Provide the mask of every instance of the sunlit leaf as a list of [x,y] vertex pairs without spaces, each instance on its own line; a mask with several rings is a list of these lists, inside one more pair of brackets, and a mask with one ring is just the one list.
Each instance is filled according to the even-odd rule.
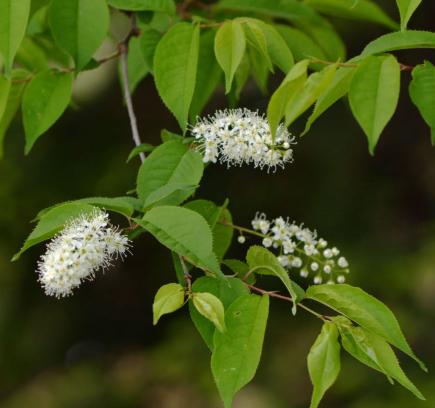
[[396,0],[399,9],[401,22],[401,29],[402,31],[406,30],[409,21],[412,16],[419,5],[421,4],[422,0]]
[[10,77],[13,61],[16,53],[24,37],[29,16],[30,8],[30,0],[0,0],[0,54],[3,58],[5,66],[6,74]]
[[23,121],[24,125],[26,140],[25,152],[28,153],[37,139],[55,123],[66,109],[70,101],[72,89],[73,77],[73,73],[66,73],[54,70],[46,70],[34,77],[24,92],[22,104]]
[[76,203],[66,203],[55,207],[48,211],[42,216],[34,229],[24,243],[21,249],[12,259],[12,261],[16,261],[27,249],[39,243],[51,238],[61,230],[62,230],[67,222],[72,219],[81,215],[91,212],[96,208],[88,204]]
[[431,130],[432,140],[432,144],[435,145],[435,66],[426,60],[424,64],[416,66],[412,72],[412,80],[409,87],[409,93],[414,104],[416,105],[425,121],[429,126]]
[[199,47],[199,25],[194,25],[182,22],[175,25],[164,35],[158,44],[155,51],[153,68],[155,81],[158,92],[164,103],[177,119],[182,131],[186,132],[189,111],[195,88],[198,61]]
[[372,56],[365,59],[358,67],[355,72],[351,81],[349,92],[349,99],[351,108],[354,115],[367,137],[370,153],[373,154],[380,135],[392,117],[397,107],[400,91],[400,68],[399,64],[394,56],[390,55],[386,56]]
[[214,337],[214,348],[211,361],[212,372],[218,389],[226,408],[230,408],[235,394],[244,386],[252,380],[259,365],[269,310],[269,299],[266,295],[262,297],[255,295],[245,295],[238,298],[230,305],[225,314],[226,331],[222,333],[216,330]]
[[142,219],[137,219],[136,222],[148,231],[162,244],[178,254],[186,258],[190,263],[204,269],[218,277],[223,278],[216,256],[213,252],[213,241],[211,229],[206,221],[202,216],[195,212],[185,208],[173,206],[156,206],[146,213]]
[[174,283],[170,283],[160,287],[155,296],[153,304],[153,325],[156,325],[161,317],[166,314],[169,314],[177,310],[183,306],[184,302],[184,288],[180,284]]
[[245,50],[246,44],[245,35],[241,23],[236,20],[231,20],[225,22],[217,31],[215,39],[214,51],[218,62],[225,74],[226,93],[230,92],[235,73],[242,60]]
[[307,358],[308,368],[313,387],[313,391],[311,401],[310,408],[317,408],[326,391],[331,387],[337,378],[341,368],[340,361],[340,345],[338,341],[338,331],[334,323],[325,322],[319,335],[311,348]]
[[109,11],[105,0],[69,0],[66,2],[63,0],[52,0],[50,4],[49,15],[49,22],[53,36],[58,46],[72,56],[76,64],[76,68],[80,70],[86,66],[107,35],[109,24]]
[[387,306],[377,299],[363,291],[362,289],[345,284],[326,285],[318,285],[309,287],[306,293],[307,297],[315,300],[341,313],[364,328],[382,337],[390,343],[418,362],[421,368],[425,369],[424,365],[416,356],[411,349],[404,336],[395,316]]

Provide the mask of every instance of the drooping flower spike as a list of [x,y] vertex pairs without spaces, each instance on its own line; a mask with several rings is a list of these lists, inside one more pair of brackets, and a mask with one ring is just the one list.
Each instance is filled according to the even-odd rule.
[[116,227],[111,226],[106,212],[99,210],[71,219],[62,231],[51,240],[44,255],[42,255],[38,267],[39,280],[46,294],[59,298],[71,295],[74,288],[78,287],[84,280],[92,280],[98,270],[108,268],[115,258],[124,256],[128,251],[130,243],[127,237],[119,232]]
[[234,109],[232,110],[216,111],[214,115],[204,118],[198,118],[196,125],[191,128],[191,132],[199,146],[199,150],[203,153],[203,161],[215,163],[218,161],[230,167],[245,164],[252,164],[256,167],[275,170],[279,167],[284,168],[285,164],[293,161],[293,150],[290,145],[296,144],[295,137],[291,135],[282,123],[278,128],[273,142],[269,124],[265,117],[247,109]]
[[281,217],[269,221],[264,213],[257,213],[252,222],[253,229],[264,235],[262,243],[264,247],[275,249],[279,251],[278,259],[282,266],[289,270],[289,272],[299,271],[299,275],[305,278],[312,277],[314,284],[329,283],[344,283],[349,272],[349,267],[348,262],[345,257],[340,256],[340,251],[335,247],[328,247],[328,243],[323,239],[317,237],[316,231],[312,231],[305,227],[286,220]]

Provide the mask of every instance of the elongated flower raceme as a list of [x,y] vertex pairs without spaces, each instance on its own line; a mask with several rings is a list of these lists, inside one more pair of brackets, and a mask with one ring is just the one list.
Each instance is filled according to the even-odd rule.
[[115,258],[124,256],[129,249],[130,243],[127,237],[119,232],[116,227],[111,226],[107,212],[97,210],[73,219],[67,223],[64,229],[50,241],[45,254],[41,256],[38,266],[39,281],[47,294],[59,298],[71,295],[74,288],[78,287],[84,280],[92,280],[98,270],[108,268]]
[[311,231],[302,224],[298,225],[280,217],[269,221],[264,213],[257,213],[255,217],[252,221],[252,226],[254,230],[265,236],[262,241],[263,247],[275,249],[279,252],[278,259],[282,266],[286,268],[291,272],[295,271],[299,271],[300,276],[305,278],[312,277],[314,284],[329,283],[344,283],[349,272],[349,267],[348,262],[345,257],[340,256],[340,251],[335,247],[328,247],[328,242],[321,238],[318,238],[316,231]]
[[295,144],[295,138],[291,135],[283,124],[279,126],[276,133],[275,140],[273,140],[268,121],[262,115],[247,109],[234,109],[214,112],[215,114],[206,118],[199,118],[196,125],[191,128],[191,132],[199,146],[199,150],[203,153],[203,161],[215,163],[219,161],[229,167],[235,165],[252,164],[256,167],[275,170],[279,167],[284,168],[285,164],[293,161],[293,151],[290,145]]

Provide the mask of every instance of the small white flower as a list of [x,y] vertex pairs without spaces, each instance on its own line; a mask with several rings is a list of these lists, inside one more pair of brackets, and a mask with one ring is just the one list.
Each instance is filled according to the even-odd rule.
[[314,284],[321,284],[322,282],[322,277],[320,276],[315,276],[313,280]]
[[270,226],[270,223],[266,220],[260,220],[259,223],[259,230],[260,230],[262,234],[267,234],[269,230]]
[[246,240],[245,236],[241,235],[239,235],[237,239],[240,244],[243,244],[247,241]]
[[328,259],[332,257],[333,255],[333,253],[331,249],[325,249],[323,252],[323,256]]
[[298,268],[302,267],[303,263],[301,258],[297,257],[294,257],[291,262],[291,266],[294,268]]
[[58,298],[71,295],[74,288],[78,287],[84,280],[92,280],[99,269],[104,269],[111,265],[113,259],[124,256],[128,250],[130,245],[128,238],[120,233],[116,228],[110,226],[107,213],[96,209],[94,212],[80,216],[68,222],[63,230],[50,241],[45,254],[41,256],[37,271],[39,275],[38,279],[47,294]]
[[277,258],[280,263],[283,267],[285,267],[289,265],[289,260],[288,256],[280,255],[282,256],[278,256]]
[[271,247],[273,242],[271,238],[267,237],[265,238],[264,238],[262,242],[263,246],[267,248]]
[[232,110],[216,111],[214,115],[207,118],[198,118],[197,124],[190,129],[193,136],[199,144],[199,150],[204,152],[203,162],[216,162],[218,158],[220,162],[230,166],[234,165],[251,164],[260,168],[266,167],[274,170],[278,167],[284,168],[285,164],[293,161],[293,151],[290,146],[295,143],[295,137],[291,135],[283,124],[279,125],[273,142],[269,124],[264,116],[247,109],[234,109]]
[[293,253],[296,247],[296,243],[290,239],[288,238],[282,242],[282,244],[283,250],[285,254],[289,254]]
[[326,248],[328,243],[327,242],[327,241],[322,238],[320,238],[318,242],[318,246],[321,248]]
[[345,257],[340,257],[337,262],[339,267],[343,268],[347,268],[349,266],[348,262]]
[[[279,250],[278,260],[282,266],[288,269],[300,269],[299,274],[303,277],[308,277],[311,271],[315,276],[314,279],[317,283],[325,282],[329,283],[343,280],[345,276],[341,273],[349,273],[347,258],[337,256],[341,253],[336,247],[327,248],[328,242],[322,238],[317,239],[317,232],[306,228],[303,224],[297,225],[295,223],[281,217],[276,218],[269,221],[264,213],[257,213],[252,221],[252,225],[254,230],[262,232],[266,236],[263,240],[263,246],[270,248]],[[301,257],[294,256],[295,253],[302,253]]]
[[343,275],[339,275],[337,278],[337,282],[341,284],[345,283],[346,279],[347,278]]
[[310,244],[311,245],[306,244],[305,246],[304,244],[304,250],[305,254],[309,257],[317,253],[317,251],[315,247],[314,246]]
[[266,215],[263,213],[256,213],[255,217],[252,221],[251,223],[254,230],[259,230],[263,234],[267,234],[269,231],[270,226],[270,222],[266,219]]

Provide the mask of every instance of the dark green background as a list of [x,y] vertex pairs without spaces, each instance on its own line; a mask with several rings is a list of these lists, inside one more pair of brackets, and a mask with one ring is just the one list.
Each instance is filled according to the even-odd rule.
[[[39,210],[55,203],[81,197],[122,195],[133,187],[139,162],[124,163],[133,144],[116,77],[116,68],[98,74],[110,76],[107,85],[76,110],[71,109],[36,145],[28,157],[23,157],[23,132],[18,120],[8,133],[4,158],[0,163],[0,406],[5,407],[151,407],[173,408],[221,407],[209,371],[209,352],[188,320],[186,310],[163,319],[157,328],[152,328],[151,303],[158,286],[175,279],[168,252],[147,235],[134,242],[133,256],[80,288],[73,297],[59,300],[45,296],[36,281],[35,266],[44,246],[39,246],[26,253],[19,262],[11,264],[10,259],[32,227],[29,222]],[[235,222],[247,225],[257,210],[263,211],[272,217],[284,215],[317,229],[320,235],[339,247],[351,264],[351,282],[378,296],[394,310],[418,355],[427,362],[430,372],[426,375],[404,355],[399,356],[410,376],[428,398],[425,404],[398,386],[391,386],[385,378],[343,355],[342,373],[322,405],[326,408],[381,408],[435,407],[434,347],[435,341],[435,159],[429,132],[406,93],[411,74],[404,72],[399,108],[382,136],[374,158],[368,155],[366,141],[345,102],[340,102],[321,118],[295,148],[295,163],[272,175],[246,167],[229,169],[219,166],[209,166],[197,196],[221,203],[228,196]],[[288,306],[273,300],[262,362],[255,380],[236,399],[235,408],[307,407],[311,390],[306,367],[305,357],[320,328],[319,322],[302,312],[292,318]],[[135,106],[143,141],[157,144],[161,127],[177,131],[176,123],[160,102],[151,79],[147,77],[135,94]],[[385,31],[372,25],[336,20],[353,56],[368,42]],[[434,29],[435,5],[425,0],[413,19],[411,27]],[[244,93],[240,105],[264,111],[268,99],[251,83]],[[435,62],[434,51],[398,52],[401,63],[414,64],[425,58]],[[208,108],[209,112],[227,105],[220,91]],[[242,257],[247,247],[234,243],[230,255]],[[395,13],[393,1],[384,4]],[[275,78],[269,85],[272,90],[280,78]]]

